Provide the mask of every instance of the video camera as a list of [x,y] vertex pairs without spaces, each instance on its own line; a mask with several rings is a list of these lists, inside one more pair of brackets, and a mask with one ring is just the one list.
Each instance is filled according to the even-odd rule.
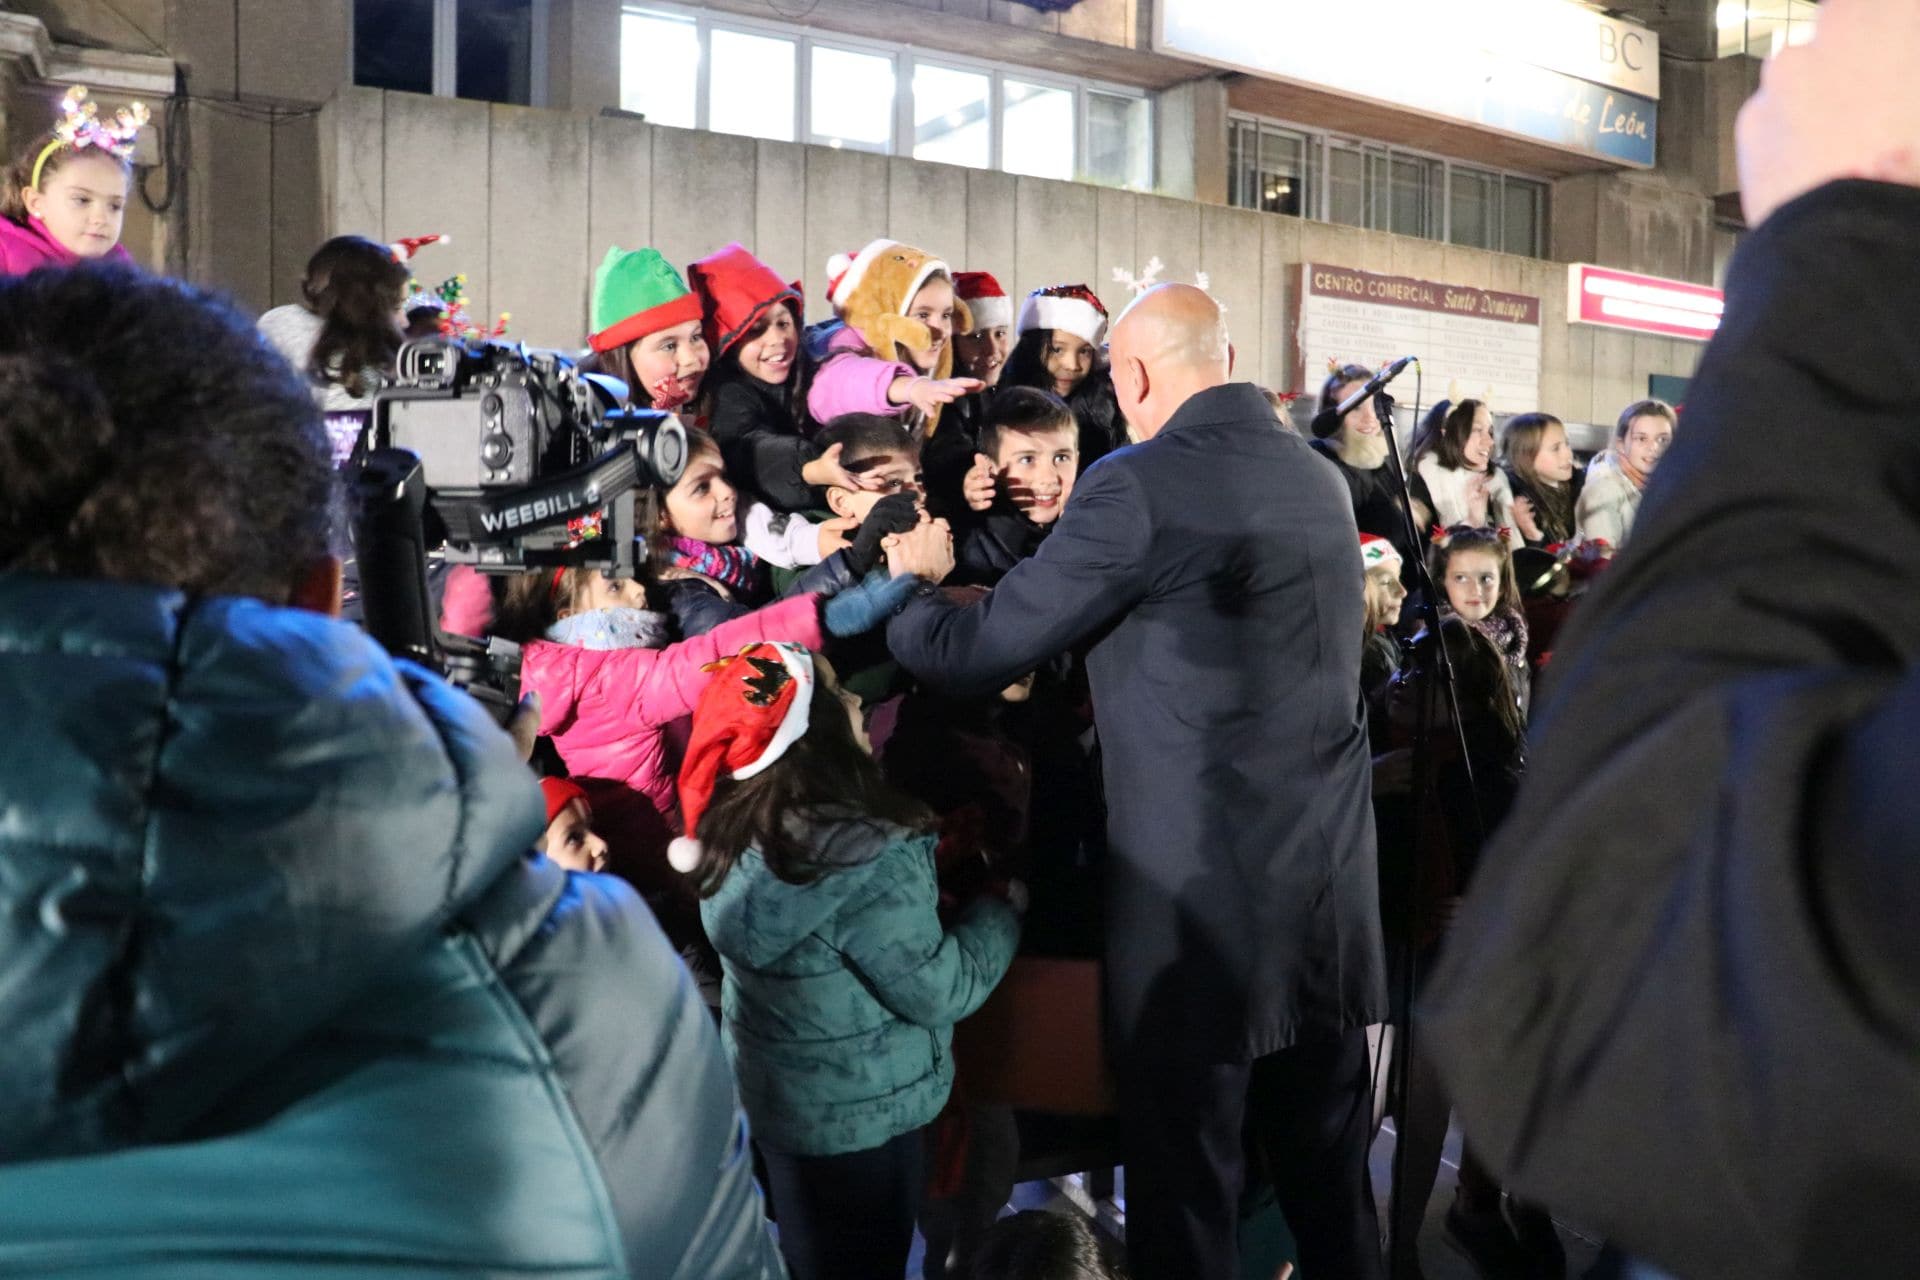
[[390,652],[436,669],[480,700],[504,723],[518,701],[519,646],[496,638],[485,643],[439,633],[427,586],[428,552],[442,548],[447,564],[468,564],[485,573],[514,573],[542,567],[591,567],[621,578],[635,575],[635,499],[641,491],[670,489],[687,465],[686,431],[671,413],[619,408],[627,389],[616,379],[581,372],[564,355],[497,341],[472,343],[436,336],[408,343],[398,354],[396,383],[377,392],[365,438],[350,460],[355,503],[354,538],[365,629]]

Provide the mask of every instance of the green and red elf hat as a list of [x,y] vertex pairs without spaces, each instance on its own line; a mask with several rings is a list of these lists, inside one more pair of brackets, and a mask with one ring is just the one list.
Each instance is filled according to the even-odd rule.
[[703,331],[716,360],[744,340],[775,305],[785,304],[792,313],[797,328],[802,322],[803,298],[800,282],[785,283],[775,272],[737,242],[688,266],[688,281],[703,305]]
[[596,272],[592,299],[590,347],[598,353],[624,347],[662,329],[701,318],[701,304],[674,269],[654,248],[627,251],[611,246]]

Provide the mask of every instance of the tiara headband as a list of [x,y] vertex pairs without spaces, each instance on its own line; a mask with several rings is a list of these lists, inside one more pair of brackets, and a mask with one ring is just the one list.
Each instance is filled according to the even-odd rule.
[[46,163],[54,153],[64,147],[80,150],[92,148],[124,161],[131,157],[139,130],[151,120],[150,111],[144,103],[136,102],[117,111],[112,122],[102,122],[85,86],[73,86],[62,99],[60,116],[54,127],[54,136],[41,151],[33,167],[29,188],[38,191]]

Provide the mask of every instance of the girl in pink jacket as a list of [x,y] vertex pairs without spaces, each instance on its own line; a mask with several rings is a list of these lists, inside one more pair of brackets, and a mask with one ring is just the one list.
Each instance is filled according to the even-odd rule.
[[62,103],[62,115],[53,130],[34,139],[7,170],[0,191],[0,274],[23,274],[43,266],[70,266],[93,260],[132,261],[119,242],[131,183],[130,160],[136,134],[148,117],[143,104],[121,110],[113,122],[99,121],[83,87],[74,87]]
[[808,395],[808,412],[819,426],[845,414],[858,412],[907,417],[916,435],[932,433],[942,406],[984,387],[978,379],[949,377],[953,366],[952,336],[971,330],[967,305],[956,298],[948,265],[922,250],[881,238],[854,255],[837,255],[829,264],[829,297],[838,320],[808,333],[807,355],[817,366]]
[[697,901],[665,861],[666,846],[679,830],[676,784],[678,760],[669,730],[689,716],[706,681],[703,668],[757,641],[786,641],[817,650],[828,635],[849,636],[870,630],[903,603],[917,581],[913,576],[875,577],[826,601],[814,593],[791,597],[675,644],[669,618],[648,609],[645,583],[608,577],[597,570],[576,567],[521,575],[509,581],[492,630],[522,645],[521,689],[539,695],[542,706],[540,733],[550,739],[573,779],[585,790],[611,869],[630,881],[652,903],[670,937],[684,946],[698,935]]

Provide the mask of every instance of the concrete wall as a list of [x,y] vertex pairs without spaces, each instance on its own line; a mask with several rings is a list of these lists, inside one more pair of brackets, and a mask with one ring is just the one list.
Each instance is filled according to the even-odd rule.
[[434,231],[453,233],[453,245],[427,250],[418,263],[422,280],[466,271],[475,313],[513,312],[513,334],[535,345],[578,346],[586,333],[589,273],[609,245],[653,245],[680,266],[735,239],[807,286],[809,318],[822,318],[826,258],[885,233],[939,252],[959,267],[991,270],[1011,292],[1064,281],[1086,281],[1115,312],[1129,297],[1112,270],[1139,271],[1153,255],[1165,262],[1162,279],[1187,280],[1204,270],[1228,312],[1243,375],[1278,387],[1299,387],[1311,371],[1294,370],[1289,315],[1298,263],[1321,262],[1540,296],[1543,310],[1543,404],[1571,421],[1606,421],[1644,392],[1648,373],[1690,374],[1698,345],[1567,326],[1564,267],[1557,264],[1188,201],[824,148],[780,144],[621,120],[353,89],[345,91],[321,113],[316,143],[322,235],[353,231],[385,239]]

